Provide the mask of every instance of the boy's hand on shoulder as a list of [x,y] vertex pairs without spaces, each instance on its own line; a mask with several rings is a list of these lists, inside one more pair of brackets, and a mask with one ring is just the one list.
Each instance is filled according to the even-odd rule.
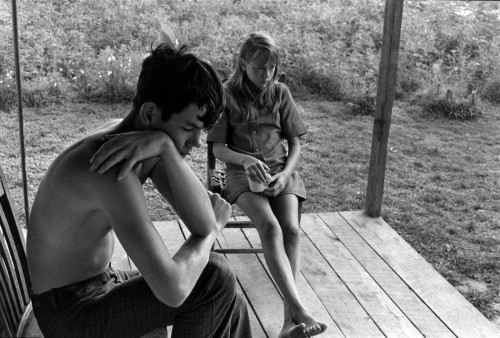
[[228,221],[232,211],[231,205],[222,198],[219,194],[213,193],[207,190],[212,206],[215,216],[216,220],[216,224],[218,232],[220,232],[224,228]]
[[106,142],[99,148],[90,161],[91,165],[90,170],[102,174],[111,168],[123,161],[120,165],[120,170],[116,179],[120,180],[132,169],[137,162],[160,155],[169,143],[173,143],[169,136],[164,132],[156,130],[149,130],[147,131],[136,131],[120,134],[105,136]]

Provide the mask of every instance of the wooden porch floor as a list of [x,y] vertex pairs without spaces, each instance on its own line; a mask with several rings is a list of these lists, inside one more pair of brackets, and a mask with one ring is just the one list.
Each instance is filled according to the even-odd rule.
[[[301,271],[298,288],[303,302],[315,317],[325,322],[329,328],[322,337],[500,337],[500,330],[471,305],[463,296],[439,274],[381,218],[369,218],[362,212],[303,214],[301,225]],[[283,316],[282,299],[268,271],[263,254],[226,254],[236,273],[240,289],[246,298],[251,318],[254,337],[276,338],[281,328]],[[221,248],[241,248],[260,247],[260,242],[256,229],[225,229],[217,241]],[[173,254],[178,250],[189,233],[181,221],[156,222],[155,225]],[[117,241],[113,264],[118,267],[125,268],[133,265]]]

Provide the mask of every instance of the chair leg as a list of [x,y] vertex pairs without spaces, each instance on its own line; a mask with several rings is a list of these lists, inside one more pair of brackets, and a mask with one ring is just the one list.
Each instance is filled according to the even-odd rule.
[[[215,249],[215,244],[213,243],[211,251],[219,253],[227,254],[236,253],[263,253],[262,248],[254,248],[242,249],[244,248],[236,249]],[[249,220],[241,221],[229,221],[226,225],[224,229],[237,228],[241,229],[246,228],[255,228],[255,225]],[[299,224],[300,226],[302,211],[302,202],[299,202],[298,207],[298,212]]]
[[299,202],[298,205],[298,213],[299,227],[301,222],[302,208],[302,202]]

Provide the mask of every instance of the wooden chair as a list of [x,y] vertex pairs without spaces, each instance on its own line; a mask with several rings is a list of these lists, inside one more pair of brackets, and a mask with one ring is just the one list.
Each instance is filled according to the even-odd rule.
[[[217,161],[213,153],[213,144],[208,142],[207,147],[207,189],[214,193],[218,193],[225,198],[225,171],[222,169],[217,169],[216,165]],[[212,250],[219,253],[262,253],[262,248],[229,248],[225,249],[212,247]],[[230,220],[224,229],[237,228],[255,228],[254,224],[250,221],[244,220]]]
[[36,320],[33,316],[29,293],[31,289],[31,285],[27,267],[27,262],[25,250],[25,239],[20,225],[16,218],[11,197],[2,168],[0,167],[0,224],[1,228],[0,241],[0,337],[43,337],[39,330]]

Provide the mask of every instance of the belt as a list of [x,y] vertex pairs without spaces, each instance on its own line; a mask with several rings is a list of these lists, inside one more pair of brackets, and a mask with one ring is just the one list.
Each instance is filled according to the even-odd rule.
[[113,277],[116,279],[116,274],[109,266],[104,272],[96,276],[79,282],[56,288],[50,290],[38,295],[34,294],[31,296],[34,306],[40,305],[41,306],[49,304],[53,306],[62,307],[68,306],[100,287]]

